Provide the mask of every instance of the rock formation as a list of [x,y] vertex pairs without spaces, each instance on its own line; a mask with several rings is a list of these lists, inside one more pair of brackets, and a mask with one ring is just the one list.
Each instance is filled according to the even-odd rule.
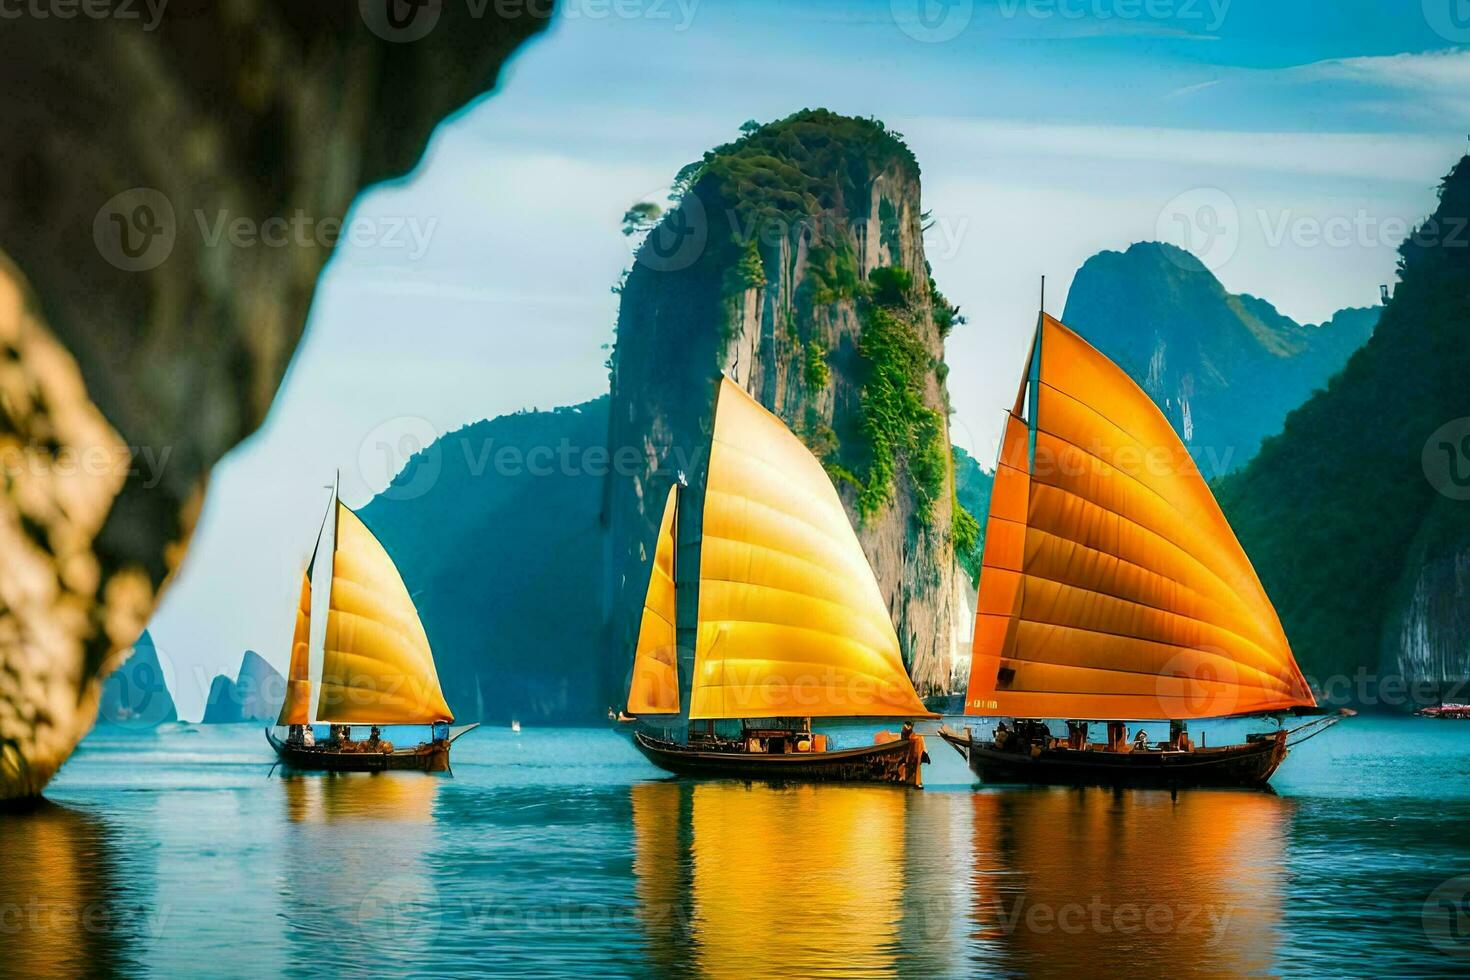
[[279,715],[284,700],[286,685],[285,678],[254,651],[246,650],[236,678],[232,680],[224,675],[217,675],[212,682],[202,722],[206,724],[224,724],[248,722],[274,724]]
[[1370,337],[1380,312],[1379,308],[1345,309],[1321,325],[1299,325],[1261,298],[1228,293],[1213,274],[1191,254],[1165,243],[1136,243],[1123,252],[1105,251],[1088,259],[1074,278],[1062,319],[1127,371],[1163,410],[1209,479],[1245,465],[1256,453],[1263,439],[1280,431],[1287,414],[1324,385]]
[[[23,12],[0,29],[0,132],[0,324],[0,415],[9,476],[0,504],[0,603],[0,798],[38,794],[93,721],[102,678],[139,634],[163,582],[182,553],[212,463],[261,423],[302,329],[318,273],[331,252],[329,232],[363,187],[411,169],[435,123],[494,85],[500,64],[523,40],[545,27],[549,4],[486,9],[456,4],[413,5],[407,19],[390,18],[388,1],[174,0],[165,4],[86,4],[70,19]],[[231,245],[207,234],[224,217],[258,229],[299,218],[314,232],[277,247]]]
[[[603,513],[611,544],[606,591],[613,649],[631,651],[654,538],[667,488],[681,470],[691,480],[686,520],[697,522],[717,378],[726,373],[787,422],[823,460],[839,489],[893,614],[906,661],[921,693],[946,688],[957,577],[952,530],[953,501],[943,340],[958,318],[931,282],[922,244],[919,167],[902,141],[879,123],[808,110],[754,130],[735,143],[715,149],[679,176],[683,198],[649,233],[623,286],[612,370],[609,450],[633,462],[613,470]],[[605,684],[614,691],[625,681],[627,661],[614,657]],[[680,612],[681,623],[693,624],[692,605]]]
[[1325,389],[1288,417],[1283,434],[1267,440],[1255,461],[1220,484],[1219,499],[1274,601],[1304,670],[1339,701],[1404,708],[1413,701],[1398,684],[1380,687],[1373,679],[1405,679],[1431,693],[1444,672],[1453,680],[1470,673],[1470,649],[1465,628],[1466,570],[1470,554],[1470,309],[1470,161],[1462,159],[1441,185],[1439,208],[1402,244],[1400,282],[1371,339]]
[[148,729],[177,720],[177,712],[169,686],[169,674],[159,656],[149,632],[145,630],[136,642],[124,662],[107,677],[102,687],[97,722],[132,728]]

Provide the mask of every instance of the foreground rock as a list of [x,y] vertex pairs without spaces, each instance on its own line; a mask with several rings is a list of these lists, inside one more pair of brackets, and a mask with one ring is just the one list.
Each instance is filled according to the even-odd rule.
[[408,25],[390,26],[387,3],[173,0],[165,5],[88,6],[84,17],[8,17],[0,34],[0,73],[8,94],[0,108],[0,234],[0,413],[5,420],[8,480],[0,504],[0,603],[0,798],[38,794],[95,718],[101,680],[142,630],[162,584],[183,553],[212,463],[260,424],[300,335],[318,274],[332,249],[314,239],[277,248],[216,245],[200,232],[199,216],[264,221],[301,214],[318,225],[340,219],[363,186],[409,171],[437,122],[494,84],[504,58],[545,24],[544,5],[481,8],[458,4],[417,6]]

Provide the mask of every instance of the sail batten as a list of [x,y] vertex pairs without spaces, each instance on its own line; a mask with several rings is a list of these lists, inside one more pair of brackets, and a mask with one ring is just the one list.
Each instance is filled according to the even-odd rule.
[[337,505],[335,546],[331,554],[331,577],[316,718],[327,722],[355,724],[424,724],[454,720],[443,695],[428,640],[409,592],[390,556],[357,515],[339,501]]
[[780,717],[911,716],[927,714],[907,676],[888,608],[835,488],[819,462],[783,423],[728,379],[722,379],[715,415],[701,527],[698,621],[689,717],[696,720]]
[[1043,314],[1017,405],[1028,404],[1030,418],[1009,414],[993,494],[1001,511],[988,518],[966,711],[971,714],[1108,719],[1196,718],[1282,710],[1315,704],[1263,587],[1189,454],[1153,402],[1123,371],[1058,321]]
[[677,663],[677,572],[676,567],[679,487],[677,483],[670,487],[660,523],[635,651],[633,671],[628,698],[628,711],[634,714],[676,714],[681,710]]

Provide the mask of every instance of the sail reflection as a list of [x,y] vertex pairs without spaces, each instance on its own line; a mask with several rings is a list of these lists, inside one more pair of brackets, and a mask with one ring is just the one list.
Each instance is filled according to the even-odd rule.
[[979,793],[973,795],[972,952],[985,970],[1143,976],[1171,974],[1234,975],[1270,973],[1279,937],[1283,889],[1283,838],[1290,821],[1290,803],[1272,794],[1202,790],[1181,794],[1046,789]]
[[80,810],[44,802],[25,812],[0,813],[0,947],[3,951],[0,974],[37,977],[122,975],[138,969],[131,956],[147,929],[148,903],[141,897],[125,901],[123,893],[126,882],[117,865],[109,824]]
[[713,781],[709,783],[645,783],[632,787],[638,899],[653,964],[659,969],[710,976],[791,975],[826,976],[883,975],[895,972],[904,911],[906,814],[910,794],[883,786],[813,785],[784,788]]
[[365,962],[388,974],[410,968],[430,953],[441,925],[442,908],[428,864],[436,838],[434,804],[441,780],[419,773],[294,775],[279,779],[288,824],[281,868],[280,913],[292,970],[313,975],[321,973],[360,973]]

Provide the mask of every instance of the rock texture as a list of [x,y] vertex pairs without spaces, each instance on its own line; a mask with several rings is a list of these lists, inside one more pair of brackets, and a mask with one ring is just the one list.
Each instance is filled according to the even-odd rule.
[[285,678],[254,651],[248,650],[244,654],[235,681],[223,675],[217,675],[212,682],[202,722],[208,724],[223,724],[249,722],[273,724],[279,716],[284,701],[286,685]]
[[1381,311],[1377,308],[1345,309],[1321,325],[1298,324],[1258,297],[1229,294],[1212,273],[1191,254],[1168,244],[1136,243],[1123,252],[1106,251],[1092,257],[1078,271],[1068,295],[1064,320],[1130,374],[1166,413],[1207,477],[1213,478],[1245,465],[1258,452],[1261,440],[1280,431],[1287,414],[1324,385],[1370,337]]
[[[255,223],[301,215],[315,227],[339,219],[362,187],[411,169],[435,123],[495,83],[500,64],[524,39],[542,29],[549,6],[416,5],[407,23],[388,19],[389,4],[276,0],[173,0],[165,5],[89,5],[67,18],[22,12],[0,30],[0,132],[0,250],[10,259],[0,267],[4,434],[26,470],[0,497],[0,541],[6,542],[0,596],[0,798],[37,794],[92,723],[102,676],[139,633],[161,585],[183,551],[210,465],[261,422],[300,334],[318,274],[331,249],[312,238],[280,247],[213,245],[203,231],[223,215]],[[116,462],[78,469],[67,462],[86,452]]]
[[[875,121],[846,119],[818,109],[771,124],[711,153],[680,176],[688,191],[645,240],[622,289],[611,389],[609,448],[632,462],[613,471],[604,509],[611,549],[606,590],[613,650],[632,651],[656,528],[668,487],[681,470],[689,477],[685,529],[698,526],[716,382],[725,373],[783,419],[822,457],[836,481],[894,616],[906,661],[921,693],[946,688],[958,573],[951,538],[953,487],[949,464],[943,335],[956,316],[932,287],[922,249],[919,168],[904,144]],[[905,433],[875,417],[896,385],[913,397]],[[627,658],[613,657],[605,680],[611,691],[626,681]],[[685,589],[680,624],[692,627],[697,596]],[[681,536],[680,560],[697,562],[697,539]],[[680,651],[689,677],[693,629],[684,628]],[[888,495],[881,494],[884,466],[891,466]]]
[[1401,245],[1401,280],[1372,337],[1327,387],[1289,416],[1282,434],[1267,441],[1255,461],[1220,484],[1220,501],[1279,610],[1284,627],[1306,672],[1320,682],[1337,677],[1335,698],[1394,708],[1410,704],[1400,687],[1381,687],[1373,679],[1405,679],[1422,690],[1434,691],[1444,664],[1452,680],[1463,677],[1470,660],[1464,619],[1465,569],[1470,560],[1470,328],[1470,162],[1468,156],[1443,180],[1437,211]]

